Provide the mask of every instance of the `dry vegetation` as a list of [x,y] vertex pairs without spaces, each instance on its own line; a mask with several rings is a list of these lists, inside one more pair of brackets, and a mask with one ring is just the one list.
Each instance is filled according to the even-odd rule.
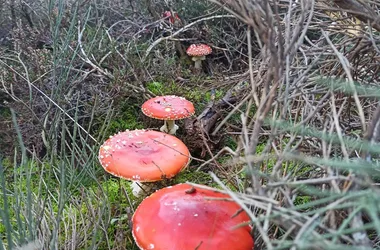
[[[30,242],[46,249],[137,249],[130,234],[129,220],[138,202],[131,199],[128,183],[105,175],[97,161],[97,150],[104,138],[121,129],[158,128],[158,124],[142,115],[138,107],[149,97],[160,94],[183,95],[196,103],[197,117],[183,122],[178,137],[185,141],[194,157],[187,181],[205,184],[194,177],[197,172],[210,173],[213,185],[224,190],[250,215],[256,249],[371,249],[380,247],[380,189],[379,143],[380,135],[380,4],[376,1],[346,0],[304,0],[296,1],[262,0],[116,1],[13,1],[0,0],[0,127],[0,156],[4,159],[0,165],[1,194],[0,219],[0,249],[11,249]],[[203,64],[199,74],[193,72],[193,64],[183,51],[192,43],[208,43],[214,51]],[[172,24],[161,14],[167,10],[178,12],[182,21]]]

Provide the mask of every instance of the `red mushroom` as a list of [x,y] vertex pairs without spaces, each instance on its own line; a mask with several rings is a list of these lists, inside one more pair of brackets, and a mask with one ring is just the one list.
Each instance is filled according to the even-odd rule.
[[205,56],[211,54],[212,52],[212,50],[210,46],[203,44],[191,44],[186,51],[187,54],[192,57],[192,59],[195,63],[195,67],[196,69],[200,69],[202,60],[205,60]]
[[178,13],[174,12],[173,11],[173,16],[171,11],[164,11],[162,15],[164,18],[169,17],[169,23],[174,24],[176,20],[177,21],[179,21],[180,23],[181,19],[179,17]]
[[[131,131],[120,132],[106,140],[100,148],[98,157],[101,164],[106,171],[111,174],[128,180],[144,182],[153,182],[158,181],[164,178],[171,178],[187,166],[190,160],[190,154],[188,149],[182,141],[175,137],[162,132],[145,130],[135,130]],[[139,186],[134,184],[135,188]],[[138,190],[134,190],[138,194]]]
[[160,96],[147,100],[142,106],[142,111],[146,116],[157,119],[164,120],[164,125],[160,129],[160,131],[171,134],[175,134],[178,127],[175,123],[175,119],[176,120],[187,118],[193,115],[195,111],[193,104],[189,101],[182,97],[171,95],[166,96]]
[[236,213],[240,208],[237,203],[227,200],[230,198],[228,195],[192,186],[188,184],[179,184],[174,186],[161,189],[144,199],[136,210],[132,219],[133,227],[132,232],[135,240],[140,249],[171,250],[253,250],[254,242],[250,232],[251,230],[250,226],[234,227],[242,223],[251,221],[245,212]]

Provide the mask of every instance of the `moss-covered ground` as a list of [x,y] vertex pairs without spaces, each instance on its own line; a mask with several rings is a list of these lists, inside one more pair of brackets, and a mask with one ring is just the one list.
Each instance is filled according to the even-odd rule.
[[[58,241],[63,245],[68,245],[67,236],[76,234],[77,244],[81,249],[93,247],[94,239],[106,238],[97,247],[101,249],[137,249],[131,234],[131,218],[134,211],[144,197],[136,198],[132,195],[129,181],[114,177],[106,173],[96,159],[86,171],[76,167],[71,166],[72,162],[69,158],[64,164],[70,164],[69,169],[53,159],[46,162],[41,162],[31,159],[27,162],[16,164],[8,157],[2,161],[6,186],[9,222],[14,231],[19,231],[23,221],[27,219],[27,208],[36,202],[40,202],[39,198],[44,197],[46,203],[38,204],[45,208],[38,211],[45,213],[47,209],[52,215],[60,214],[59,222]],[[212,79],[202,75],[200,76],[192,76],[189,83],[180,85],[174,81],[153,81],[146,83],[146,88],[155,95],[176,95],[183,96],[193,102],[198,114],[213,98],[217,100],[223,96],[225,92],[221,89],[211,92]],[[119,131],[148,128],[153,129],[158,129],[162,122],[154,120],[143,115],[140,108],[144,100],[129,97],[115,99],[114,108],[114,113],[106,131],[105,138]],[[198,169],[200,162],[194,159],[188,167],[172,179],[157,183],[157,188],[188,182],[218,187],[206,170]],[[224,140],[226,145],[232,148],[236,148],[236,140],[232,137],[226,136]],[[77,230],[82,227],[94,229],[91,235],[84,235]],[[6,235],[7,230],[5,224],[0,224],[0,235]],[[227,156],[223,156],[217,160],[222,164],[231,158]],[[89,213],[94,215],[94,223],[88,223]],[[206,88],[199,82],[208,81],[210,86]],[[52,221],[45,222],[54,228],[53,218],[49,217]],[[241,176],[245,173],[240,169],[237,174]],[[4,199],[0,199],[0,205],[4,207]],[[28,227],[21,230],[28,233]],[[234,186],[226,182],[233,190]],[[101,227],[95,223],[103,223]],[[94,158],[97,152],[92,152]],[[222,182],[224,177],[220,175]],[[60,185],[64,185],[64,191]],[[182,134],[177,135],[180,139]],[[59,200],[62,195],[63,201]],[[24,197],[30,195],[29,199]],[[178,123],[182,125],[182,120]]]

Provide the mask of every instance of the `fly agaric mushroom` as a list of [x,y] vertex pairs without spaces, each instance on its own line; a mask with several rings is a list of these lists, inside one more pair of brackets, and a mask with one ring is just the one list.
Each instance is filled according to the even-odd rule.
[[178,13],[174,12],[173,11],[173,16],[171,11],[166,11],[164,12],[163,12],[162,16],[165,18],[169,17],[169,23],[173,24],[176,22],[174,21],[178,21],[181,22],[181,18],[180,20]]
[[[144,182],[153,182],[161,180],[164,178],[171,178],[187,166],[190,160],[190,154],[188,149],[182,141],[175,137],[162,132],[145,130],[135,130],[129,131],[127,130],[110,137],[100,148],[98,157],[101,164],[105,170],[112,175],[133,181]],[[134,196],[139,196],[141,192],[140,183],[132,183]]]
[[195,111],[193,104],[189,101],[182,97],[171,95],[166,96],[160,96],[152,98],[145,102],[142,106],[142,111],[146,116],[157,119],[164,120],[164,125],[160,129],[160,131],[171,134],[175,134],[178,127],[175,123],[175,120],[184,119],[189,117],[193,115]]
[[250,233],[251,229],[250,226],[237,226],[242,223],[251,221],[249,217],[245,212],[237,213],[241,207],[236,203],[228,200],[229,196],[215,191],[194,187],[188,184],[179,184],[174,186],[161,189],[144,199],[135,212],[132,219],[133,227],[132,232],[136,243],[140,249],[173,250],[195,250],[252,250],[254,245],[254,241]]
[[191,59],[195,62],[195,66],[193,66],[197,69],[200,69],[201,67],[201,63],[204,59],[205,61],[205,56],[211,54],[212,52],[212,50],[210,46],[203,44],[191,44],[186,51],[187,54],[193,58]]

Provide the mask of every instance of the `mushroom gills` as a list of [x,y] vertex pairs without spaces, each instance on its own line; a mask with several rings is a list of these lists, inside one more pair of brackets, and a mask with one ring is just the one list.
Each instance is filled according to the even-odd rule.
[[199,61],[204,60],[207,58],[204,56],[193,56],[192,59],[192,61]]

